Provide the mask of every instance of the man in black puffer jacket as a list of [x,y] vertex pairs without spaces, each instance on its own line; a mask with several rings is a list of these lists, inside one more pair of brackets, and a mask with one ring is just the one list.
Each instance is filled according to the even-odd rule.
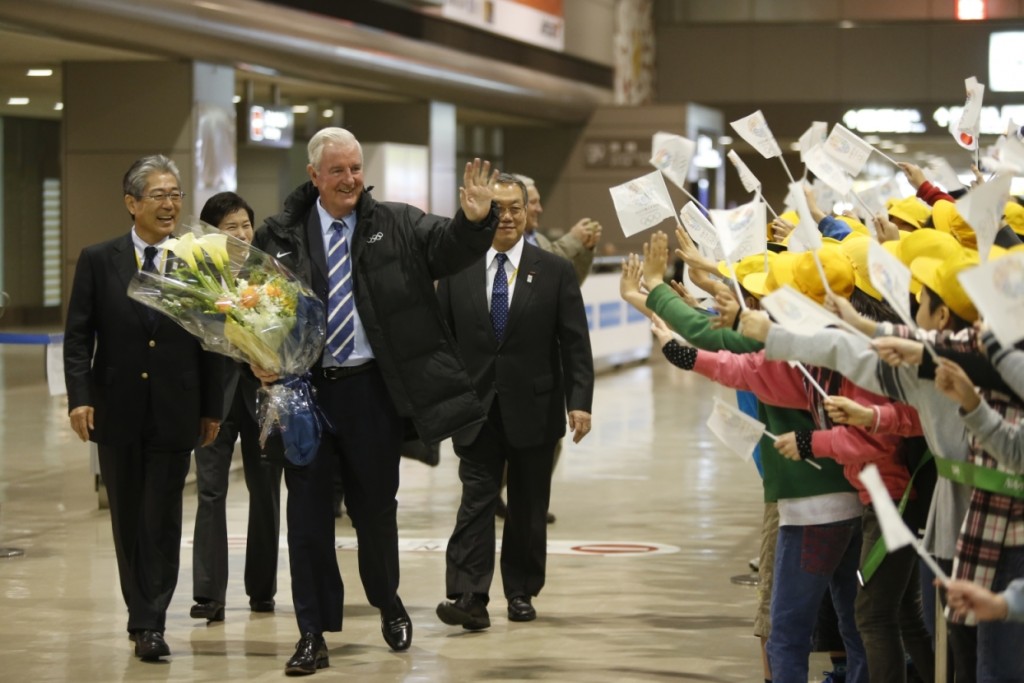
[[[285,673],[309,674],[329,664],[323,632],[341,630],[344,593],[334,545],[333,474],[337,461],[345,492],[346,504],[357,533],[360,576],[369,602],[380,610],[383,638],[397,652],[411,645],[412,624],[397,593],[399,580],[396,513],[400,450],[406,420],[411,420],[422,440],[433,443],[486,418],[451,335],[440,315],[433,281],[455,273],[481,258],[490,246],[497,221],[489,162],[467,164],[460,193],[461,209],[451,220],[431,215],[403,203],[377,202],[363,186],[361,145],[348,130],[329,128],[319,131],[309,143],[308,181],[286,198],[284,212],[267,220],[257,232],[252,244],[274,256],[312,287],[326,305],[328,339],[320,362],[312,370],[318,405],[330,421],[334,432],[326,431],[315,459],[306,468],[286,470],[288,538],[293,600],[301,638]],[[263,382],[277,377],[254,367]]]

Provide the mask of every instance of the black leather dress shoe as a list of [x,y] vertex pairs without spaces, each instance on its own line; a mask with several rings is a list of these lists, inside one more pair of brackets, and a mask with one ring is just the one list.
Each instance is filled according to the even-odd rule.
[[399,651],[405,651],[411,646],[413,631],[411,620],[400,598],[396,596],[395,601],[395,606],[389,610],[381,610],[381,627],[383,638],[392,650]]
[[161,633],[157,631],[144,630],[135,633],[135,655],[144,661],[155,661],[162,657],[170,655],[170,651],[168,646]]
[[192,607],[190,611],[190,617],[196,619],[205,619],[209,622],[224,621],[224,604],[216,601],[198,601]]
[[249,604],[252,612],[259,613],[271,613],[275,611],[276,604],[274,599],[264,600],[257,600],[251,599]]
[[467,630],[481,630],[489,628],[490,624],[489,615],[483,598],[473,593],[464,593],[454,601],[446,601],[439,604],[436,610],[437,615],[443,623],[451,625],[460,625]]
[[327,647],[323,636],[307,633],[301,637],[296,646],[296,651],[286,664],[285,673],[291,676],[315,674],[318,669],[329,667],[329,659]]
[[523,622],[535,620],[537,615],[535,610],[531,603],[531,598],[528,596],[514,596],[508,600],[508,617],[510,621]]

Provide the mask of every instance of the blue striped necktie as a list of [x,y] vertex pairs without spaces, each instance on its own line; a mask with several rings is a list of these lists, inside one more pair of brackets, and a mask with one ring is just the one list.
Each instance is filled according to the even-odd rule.
[[497,341],[502,341],[508,318],[508,278],[505,268],[505,264],[508,260],[507,254],[499,253],[495,257],[497,267],[492,287],[491,308],[491,321]]
[[331,224],[332,231],[329,242],[327,257],[329,270],[328,283],[329,287],[326,348],[339,363],[345,362],[354,349],[354,340],[355,334],[352,271],[349,244],[343,233],[344,224],[338,220]]

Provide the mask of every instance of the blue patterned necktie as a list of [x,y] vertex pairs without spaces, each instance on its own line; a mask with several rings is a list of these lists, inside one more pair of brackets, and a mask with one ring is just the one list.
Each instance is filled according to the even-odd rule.
[[142,271],[152,273],[156,273],[157,271],[155,259],[158,252],[157,248],[153,246],[147,246],[144,250],[144,259],[142,267]]
[[331,226],[332,230],[328,247],[327,259],[329,268],[328,285],[329,286],[326,348],[339,363],[343,363],[354,350],[355,329],[352,272],[349,245],[343,233],[343,222],[336,221]]
[[495,257],[497,268],[493,281],[491,303],[491,319],[496,339],[502,341],[508,318],[509,303],[508,298],[508,279],[504,264],[509,260],[505,253],[498,253]]

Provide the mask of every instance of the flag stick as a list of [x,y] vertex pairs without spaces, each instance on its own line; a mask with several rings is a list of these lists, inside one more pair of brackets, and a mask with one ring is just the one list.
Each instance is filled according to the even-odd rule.
[[759,188],[756,194],[756,199],[759,199],[765,203],[768,209],[774,217],[776,219],[780,219],[779,215],[763,196]]
[[727,266],[732,280],[739,305],[742,311],[746,311],[747,310],[737,277],[732,263],[727,261]]
[[876,147],[872,146],[872,150],[876,152],[880,155],[885,159],[898,168],[900,164],[891,157],[887,155]]
[[780,154],[778,157],[785,171],[787,176],[791,184],[796,182],[789,168],[784,159],[784,155]]
[[828,399],[829,397],[827,393],[813,377],[802,363],[797,362],[792,366],[797,368],[807,379],[822,397],[824,399]]
[[[808,464],[816,469],[821,470],[822,466],[812,460],[803,460]],[[764,434],[770,438],[774,441],[778,441],[779,437],[764,429]]]
[[851,193],[860,204],[861,208],[865,210],[868,218],[867,226],[873,238],[877,241],[878,237],[877,231],[874,225],[873,219],[875,217],[871,209],[861,197],[856,192],[851,190]]
[[949,583],[950,579],[948,575],[940,568],[928,552],[926,552],[919,541],[916,538],[912,544],[915,550],[924,562],[939,580],[945,585]]
[[684,193],[684,195],[692,201],[699,207],[703,210],[705,214],[709,214],[709,211],[700,201],[684,188],[680,187],[679,189]]

